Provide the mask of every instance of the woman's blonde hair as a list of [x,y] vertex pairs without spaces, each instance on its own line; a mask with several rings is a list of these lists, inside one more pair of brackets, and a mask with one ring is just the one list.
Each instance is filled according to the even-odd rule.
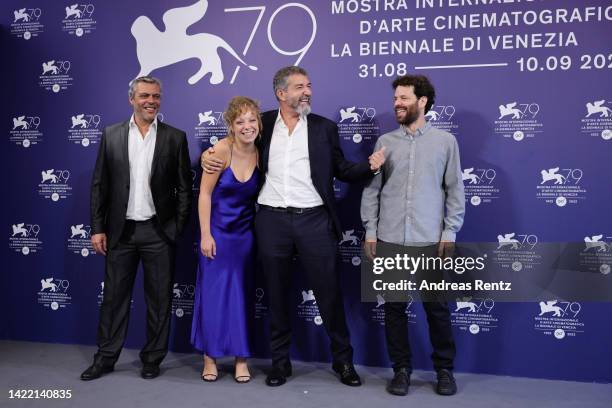
[[236,96],[231,99],[227,108],[223,115],[223,117],[228,129],[228,137],[233,141],[234,136],[232,132],[232,123],[242,114],[251,111],[256,116],[259,129],[258,139],[261,136],[262,128],[261,114],[258,102],[248,97],[242,96]]

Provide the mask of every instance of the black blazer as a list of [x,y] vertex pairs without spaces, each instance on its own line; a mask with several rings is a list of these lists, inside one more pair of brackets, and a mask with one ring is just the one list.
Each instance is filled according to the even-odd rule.
[[[342,231],[335,207],[335,199],[333,187],[333,177],[345,182],[352,182],[366,180],[373,176],[368,162],[356,163],[346,160],[340,147],[337,124],[330,120],[315,114],[309,114],[307,118],[308,126],[308,147],[310,162],[311,178],[314,186],[323,201],[325,207],[329,213],[334,225],[335,232],[339,239]],[[278,109],[262,113],[263,129],[261,143],[260,167],[265,175],[267,173],[270,144],[275,123],[279,113]]]
[[[169,241],[174,242],[188,221],[191,208],[192,182],[188,146],[185,132],[158,121],[157,133],[151,172],[150,186],[157,219],[164,235]],[[128,143],[129,120],[105,128],[98,154],[92,180],[91,195],[91,234],[106,233],[109,248],[115,247],[120,237],[124,226],[129,198],[130,178]]]

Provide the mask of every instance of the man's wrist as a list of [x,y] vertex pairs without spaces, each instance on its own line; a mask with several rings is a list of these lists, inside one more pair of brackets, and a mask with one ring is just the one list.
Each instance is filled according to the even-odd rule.
[[456,240],[456,233],[452,231],[448,230],[444,230],[441,235],[441,237],[440,241],[453,242],[457,241]]

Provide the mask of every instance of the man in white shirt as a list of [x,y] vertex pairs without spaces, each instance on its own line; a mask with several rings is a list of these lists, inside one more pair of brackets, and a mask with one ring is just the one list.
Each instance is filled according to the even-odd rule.
[[98,350],[94,357],[94,363],[81,374],[81,379],[86,381],[95,379],[112,370],[122,348],[127,331],[133,285],[139,262],[143,263],[145,296],[147,305],[147,341],[139,355],[143,364],[141,376],[146,379],[156,378],[160,372],[159,365],[167,353],[170,323],[176,240],[188,220],[191,206],[191,183],[190,162],[186,134],[157,120],[161,96],[161,83],[153,77],[138,77],[130,84],[129,101],[133,108],[131,119],[105,128],[93,175],[91,193],[91,215],[92,243],[95,251],[105,256],[105,271],[103,301],[101,306],[97,338]]
[[[259,210],[256,216],[255,225],[259,256],[266,276],[270,318],[270,344],[272,356],[272,368],[265,381],[268,386],[281,386],[292,373],[289,355],[291,332],[289,306],[291,291],[291,260],[298,255],[309,286],[313,291],[324,326],[331,341],[333,368],[339,375],[342,383],[351,386],[362,385],[353,365],[353,351],[346,322],[336,263],[337,243],[341,234],[341,227],[335,208],[333,185],[334,177],[346,182],[366,180],[372,177],[384,162],[384,154],[381,150],[371,155],[368,162],[354,163],[346,160],[340,147],[337,124],[311,112],[310,102],[312,94],[311,83],[305,70],[296,66],[281,68],[274,76],[273,85],[279,108],[262,114],[263,132],[260,147],[260,168],[265,176],[258,200]],[[204,154],[204,165],[206,171],[218,171],[223,166]]]

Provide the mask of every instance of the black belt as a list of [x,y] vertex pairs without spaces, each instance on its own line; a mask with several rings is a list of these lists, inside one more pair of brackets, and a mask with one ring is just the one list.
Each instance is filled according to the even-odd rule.
[[301,214],[313,211],[322,208],[323,206],[321,205],[313,207],[302,208],[290,207],[274,207],[260,204],[259,207],[268,210],[276,212],[288,213],[295,214]]
[[139,221],[130,219],[126,219],[125,222],[127,224],[133,224],[144,225],[155,222],[156,218],[156,216],[154,216],[146,220]]

